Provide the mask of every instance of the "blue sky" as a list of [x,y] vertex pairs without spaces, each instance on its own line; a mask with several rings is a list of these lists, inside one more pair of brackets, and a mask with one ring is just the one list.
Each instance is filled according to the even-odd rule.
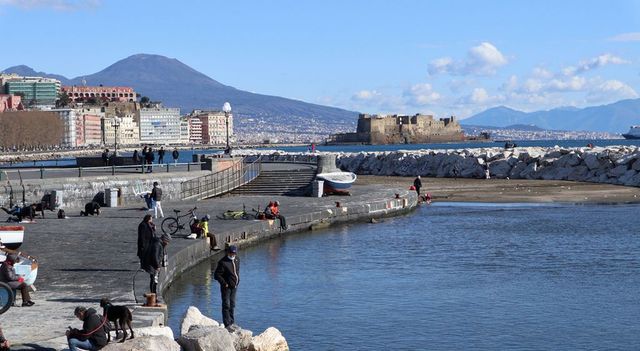
[[253,92],[280,96],[370,113],[407,113],[430,112],[439,117],[454,115],[464,118],[499,104],[527,111],[566,106],[592,106],[640,96],[640,1],[409,1],[346,0],[338,1],[232,1],[10,0],[0,0],[0,26],[4,32],[0,53],[0,69],[24,63],[37,70],[73,77],[94,73],[121,59],[136,53],[153,53],[175,58],[222,83]]

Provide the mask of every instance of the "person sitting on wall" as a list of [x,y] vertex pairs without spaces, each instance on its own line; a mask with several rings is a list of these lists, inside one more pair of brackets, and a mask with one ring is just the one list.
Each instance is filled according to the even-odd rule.
[[190,226],[190,229],[191,233],[195,233],[196,234],[196,238],[200,238],[203,237],[204,233],[200,220],[196,218]]
[[264,215],[266,219],[275,219],[272,212],[272,208],[274,204],[273,201],[270,201],[268,205],[266,206],[264,211]]
[[96,216],[100,215],[100,205],[97,201],[93,201],[86,204],[85,205],[85,210],[80,212],[81,216],[96,215]]
[[280,226],[281,230],[286,230],[287,228],[286,221],[285,217],[281,214],[280,215],[279,206],[279,201],[275,201],[270,209],[272,214],[273,218],[276,218],[280,220]]

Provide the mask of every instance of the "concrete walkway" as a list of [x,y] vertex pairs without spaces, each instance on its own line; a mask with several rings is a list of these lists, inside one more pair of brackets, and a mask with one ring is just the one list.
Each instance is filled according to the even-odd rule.
[[[20,250],[38,258],[40,268],[36,284],[38,291],[31,296],[36,303],[33,307],[13,307],[0,317],[5,336],[16,346],[11,350],[57,350],[66,348],[64,333],[68,326],[79,327],[80,323],[73,315],[74,306],[82,305],[99,309],[98,301],[103,297],[110,297],[116,304],[135,304],[132,283],[139,265],[136,255],[137,227],[146,212],[141,202],[122,208],[105,208],[100,217],[79,217],[80,209],[67,211],[68,220],[57,219],[54,212],[46,212],[47,219],[37,219],[37,223],[26,224],[25,241]],[[352,189],[353,196],[316,198],[302,197],[275,197],[253,196],[225,197],[192,203],[163,203],[165,217],[173,215],[173,208],[185,211],[196,205],[199,217],[210,214],[213,220],[209,225],[220,241],[231,240],[241,245],[252,244],[271,235],[283,235],[272,222],[253,220],[217,220],[216,216],[227,210],[241,210],[243,204],[248,208],[263,209],[270,200],[279,200],[290,226],[289,232],[308,229],[312,225],[359,220],[409,211],[415,206],[415,193],[398,188],[375,185],[355,185]],[[208,247],[203,240],[192,240],[175,238],[169,246],[169,261],[182,266],[177,270],[184,270],[209,253]],[[136,276],[138,301],[148,285],[148,276],[143,271]],[[140,326],[157,322],[143,317],[134,311],[134,321]],[[336,201],[341,201],[341,208],[336,212]],[[159,230],[161,219],[155,221]],[[394,199],[397,192],[401,199]],[[171,274],[180,274],[174,269]]]

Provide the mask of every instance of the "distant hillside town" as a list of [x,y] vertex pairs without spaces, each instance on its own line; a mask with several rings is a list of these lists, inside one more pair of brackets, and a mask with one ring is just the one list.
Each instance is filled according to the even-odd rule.
[[60,146],[70,148],[98,146],[107,144],[134,145],[146,144],[165,145],[225,145],[228,137],[231,142],[235,142],[233,114],[229,111],[217,111],[194,110],[189,114],[181,115],[179,108],[164,107],[160,102],[151,102],[148,97],[141,97],[132,87],[112,86],[62,86],[59,80],[45,77],[29,77],[12,74],[0,74],[0,146],[4,148],[21,149],[32,147]]

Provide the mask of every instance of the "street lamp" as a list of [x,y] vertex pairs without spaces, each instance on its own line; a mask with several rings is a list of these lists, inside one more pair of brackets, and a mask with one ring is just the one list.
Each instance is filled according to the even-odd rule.
[[114,118],[111,123],[111,125],[114,129],[115,134],[114,149],[114,156],[117,156],[118,140],[118,129],[120,125],[121,119],[118,117],[114,117]]
[[223,111],[225,115],[226,127],[226,145],[225,154],[231,154],[231,148],[229,142],[229,115],[231,111],[231,106],[229,102],[225,102],[223,105]]

